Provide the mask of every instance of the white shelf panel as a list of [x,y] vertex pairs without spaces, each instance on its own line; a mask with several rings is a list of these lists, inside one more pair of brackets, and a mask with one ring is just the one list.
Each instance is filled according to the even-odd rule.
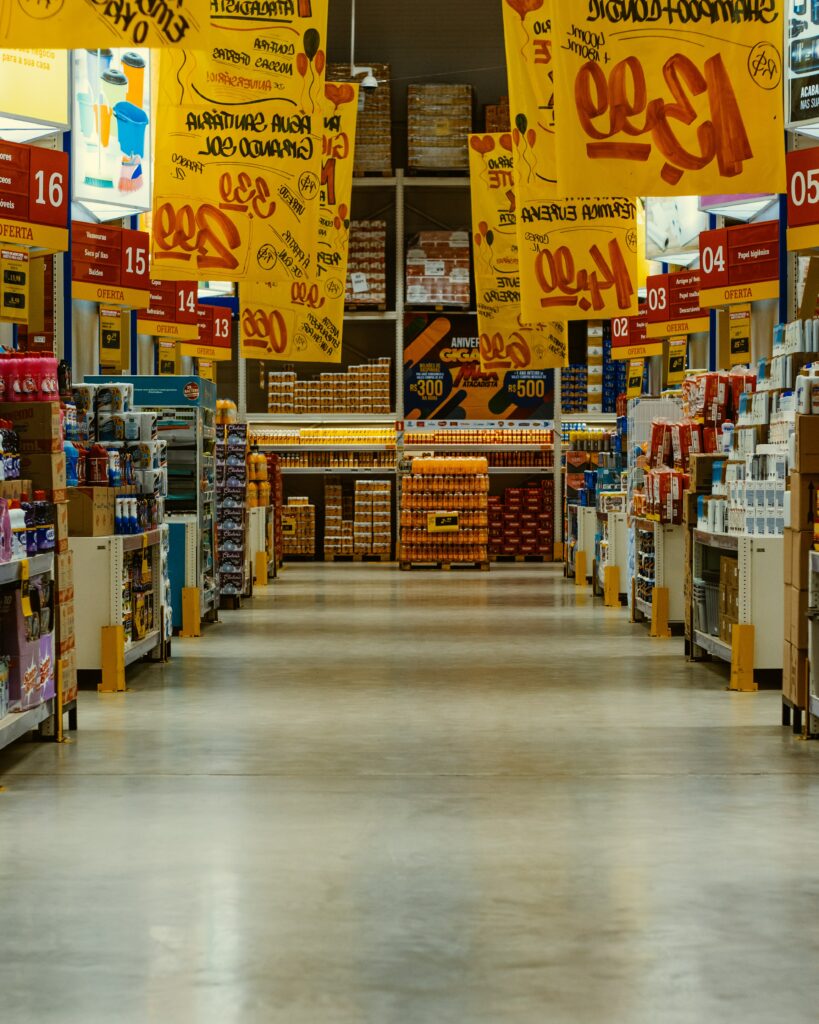
[[344,316],[344,320],[354,321],[395,322],[398,315],[396,311],[366,310],[346,310]]
[[732,654],[731,647],[717,638],[698,630],[694,630],[694,643],[712,655],[730,663],[732,659]]
[[534,475],[553,476],[553,469],[549,467],[495,467],[489,466],[489,475]]
[[396,420],[395,412],[374,414],[331,413],[291,414],[268,413],[249,415],[247,421],[251,430],[256,426],[282,425],[315,426],[330,424],[360,425],[364,426],[381,425],[395,426]]
[[553,452],[553,446],[545,444],[527,444],[509,445],[486,443],[459,444],[443,443],[413,443],[404,445],[404,454],[408,456],[421,454],[426,451],[440,451],[448,453],[460,452],[465,453],[476,451],[480,452],[519,453],[525,452],[532,453]]
[[353,188],[388,188],[395,189],[398,179],[394,176],[381,176],[359,177],[357,176],[353,178]]
[[283,475],[369,475],[373,476],[384,475],[394,475],[397,471],[395,467],[383,467],[379,468],[367,467],[360,468],[352,467],[284,467],[282,471]]
[[53,714],[54,702],[52,698],[37,707],[20,712],[9,714],[0,720],[0,749],[4,748],[27,733],[36,729],[44,721]]
[[149,633],[142,640],[134,641],[126,647],[124,657],[126,667],[148,654],[156,648],[160,641],[160,632],[158,629]]
[[414,176],[404,175],[404,189],[417,188],[448,188],[446,189],[459,188],[464,189],[470,187],[470,180],[468,176],[439,177],[434,175],[418,176]]
[[[36,555],[28,560],[29,577],[48,572],[53,569],[54,561],[53,553]],[[18,560],[0,564],[0,585],[18,582],[23,561]]]

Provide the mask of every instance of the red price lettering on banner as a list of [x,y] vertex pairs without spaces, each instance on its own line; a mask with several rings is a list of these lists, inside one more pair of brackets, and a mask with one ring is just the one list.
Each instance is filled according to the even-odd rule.
[[319,288],[317,284],[309,285],[304,281],[298,281],[292,283],[291,290],[291,302],[295,305],[301,305],[313,310],[321,309],[325,303],[325,298],[320,295]]
[[243,342],[249,348],[258,348],[272,354],[281,355],[288,348],[288,335],[287,326],[282,313],[278,310],[271,310],[244,308],[242,317]]
[[[589,159],[619,159],[637,162],[649,161],[654,145],[666,159],[660,175],[670,185],[676,185],[687,171],[700,171],[716,159],[720,175],[727,179],[742,173],[744,163],[754,156],[733,85],[721,55],[717,53],[706,60],[702,70],[687,56],[676,52],[663,66],[663,76],[669,96],[649,98],[645,73],[640,59],[633,55],[613,65],[607,77],[602,67],[594,61],[587,62],[578,72],[575,83],[575,102],[580,125],[591,141],[585,146]],[[691,129],[701,115],[691,99],[705,96],[710,116],[699,123],[696,130],[697,150],[688,150],[675,132],[674,124]],[[646,135],[651,135],[651,142],[632,141]]]
[[508,339],[498,332],[493,335],[485,333],[480,335],[480,350],[481,364],[484,370],[515,370],[529,368],[532,362],[532,355],[530,347],[524,337],[517,332],[513,332]]
[[219,207],[223,210],[245,213],[252,209],[251,215],[263,220],[269,219],[276,210],[276,201],[270,201],[270,189],[264,178],[257,176],[254,182],[249,174],[242,172],[238,176],[235,186],[230,172],[225,172],[220,176],[219,187],[221,201]]
[[239,267],[239,261],[233,253],[242,243],[240,232],[231,219],[221,210],[210,204],[201,204],[195,209],[189,203],[177,207],[171,200],[158,204],[152,224],[153,239],[158,251],[155,256],[159,261],[170,260],[184,263],[190,261],[195,257],[197,268],[232,273]]
[[634,286],[618,239],[612,237],[608,244],[608,260],[603,254],[596,243],[589,248],[589,255],[593,264],[592,268],[577,268],[571,250],[566,246],[561,246],[554,252],[550,249],[541,249],[536,256],[535,275],[540,288],[545,294],[540,300],[541,308],[576,307],[584,311],[601,312],[606,306],[605,292],[614,289],[618,309],[629,309],[633,306]]

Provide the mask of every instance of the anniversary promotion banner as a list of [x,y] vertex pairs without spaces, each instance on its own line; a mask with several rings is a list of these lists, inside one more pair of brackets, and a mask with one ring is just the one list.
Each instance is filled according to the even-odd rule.
[[568,361],[564,323],[523,324],[521,318],[515,185],[511,134],[470,135],[469,148],[474,262],[481,361],[484,369],[539,369],[561,367]]
[[354,158],[354,150],[358,105],[358,85],[328,82],[325,86],[320,201],[314,271],[307,280],[282,283],[259,280],[248,281],[240,286],[240,324],[241,354],[248,358],[260,358],[278,361],[341,362]]
[[518,140],[520,158],[531,167],[535,178],[541,182],[552,186],[556,184],[554,93],[551,30],[551,16],[552,0],[503,0],[503,19],[511,121]]
[[637,210],[635,202],[626,198],[537,200],[521,185],[518,201],[519,266],[521,285],[521,312],[524,322],[536,323],[550,317],[561,321],[600,319],[636,315],[638,311],[638,251]]
[[162,51],[152,234],[152,271],[160,279],[306,281],[314,255],[310,245],[317,231],[322,153],[322,101],[324,86],[327,0],[310,0],[286,5],[290,13],[277,19],[262,31],[248,31],[243,22],[221,29],[216,44],[205,51]]
[[553,370],[485,370],[481,367],[479,339],[475,331],[475,318],[462,314],[445,315],[416,313],[407,315],[405,321],[404,376],[404,407],[406,420],[446,419],[451,420],[539,420],[552,418],[554,406]]
[[562,192],[569,186],[574,194],[705,195],[728,192],[785,192],[785,149],[783,139],[782,54],[786,31],[783,3],[728,0],[713,2],[590,0],[582,3],[559,3],[554,5],[555,97],[560,129],[557,135],[557,177]]

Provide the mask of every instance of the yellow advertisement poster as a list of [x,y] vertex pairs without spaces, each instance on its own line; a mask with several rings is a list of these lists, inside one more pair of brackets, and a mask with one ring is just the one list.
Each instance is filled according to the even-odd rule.
[[730,358],[729,366],[749,365],[751,358],[751,318],[752,312],[750,303],[732,307],[728,312],[729,324]]
[[519,266],[521,285],[521,311],[524,322],[539,322],[547,318],[563,321],[603,319],[636,315],[638,311],[638,240],[635,202],[627,198],[575,199],[556,200],[532,198],[525,186],[521,186],[518,203]]
[[20,50],[0,49],[0,93],[3,113],[9,116],[67,127],[69,123],[68,100],[68,52],[62,49],[30,49]]
[[358,85],[328,82],[325,86],[320,202],[315,273],[307,280],[282,283],[260,280],[249,281],[240,287],[240,352],[244,357],[282,361],[340,362],[341,354],[348,255],[355,136],[358,106]]
[[99,314],[99,364],[101,373],[117,373],[122,371],[122,311],[118,308],[109,309],[104,307],[100,307]]
[[555,123],[551,25],[552,0],[503,0],[503,19],[511,120],[521,159],[532,166],[536,179],[546,184],[556,185],[556,166],[553,140]]
[[564,323],[523,324],[521,317],[513,143],[511,134],[470,135],[469,147],[474,259],[481,366],[484,371],[557,368],[566,365],[567,351]]
[[177,349],[176,342],[167,340],[157,340],[157,361],[158,375],[175,375],[177,372]]
[[30,259],[28,251],[18,248],[0,248],[0,321],[28,324],[30,307]]
[[631,359],[628,364],[627,387],[627,397],[632,398],[639,397],[642,393],[645,363],[643,359]]
[[786,184],[782,84],[783,43],[786,38],[784,4],[723,2],[674,3],[593,1],[554,4],[555,99],[560,130],[557,136],[557,174],[561,194],[595,195],[602,191],[632,195],[671,196],[784,192]]
[[161,58],[152,236],[152,273],[160,280],[306,281],[312,272],[310,242],[317,234],[322,153],[321,102],[324,88],[327,0],[288,3],[289,16],[278,18],[262,31],[247,33],[242,23],[221,29],[218,44],[204,51],[163,50]]
[[670,385],[682,383],[685,378],[687,370],[687,356],[688,340],[687,336],[669,338],[668,345],[667,382]]

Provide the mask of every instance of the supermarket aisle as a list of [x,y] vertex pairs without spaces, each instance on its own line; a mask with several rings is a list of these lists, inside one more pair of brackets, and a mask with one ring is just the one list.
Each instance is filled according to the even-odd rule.
[[297,565],[250,610],[229,614],[201,640],[179,643],[170,666],[142,668],[125,698],[84,697],[80,740],[71,746],[26,746],[0,755],[0,1017],[16,1024],[191,1022],[198,1024],[559,1024],[814,1021],[819,991],[813,897],[819,885],[819,835],[814,820],[819,750],[780,729],[777,695],[729,696],[717,671],[687,666],[674,642],[650,642],[643,629],[575,594],[552,567],[497,567],[489,574],[407,574],[383,567]]

